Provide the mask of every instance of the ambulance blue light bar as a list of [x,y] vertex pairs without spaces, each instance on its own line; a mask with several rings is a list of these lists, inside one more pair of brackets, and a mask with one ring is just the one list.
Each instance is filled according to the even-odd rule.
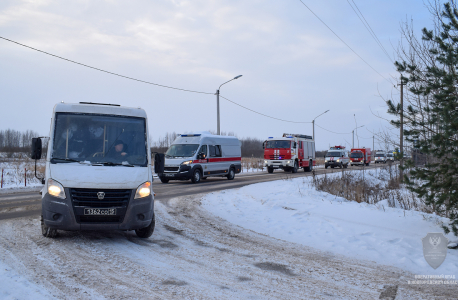
[[269,137],[267,138],[272,139],[274,137]]
[[181,137],[190,137],[197,136],[201,136],[201,134],[182,134]]

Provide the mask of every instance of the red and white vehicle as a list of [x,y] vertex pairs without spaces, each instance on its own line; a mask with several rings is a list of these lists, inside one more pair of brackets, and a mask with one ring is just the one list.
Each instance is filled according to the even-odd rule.
[[336,167],[343,168],[347,168],[349,163],[350,163],[350,160],[348,156],[348,152],[345,148],[344,146],[333,146],[335,147],[331,147],[325,155],[325,168],[331,167],[332,168]]
[[282,169],[285,171],[290,171],[295,174],[299,168],[303,168],[305,172],[311,171],[316,164],[315,155],[315,142],[311,136],[299,134],[289,134],[285,133],[283,136],[278,138],[270,137],[263,143],[264,153],[264,164],[267,168],[268,172],[271,173],[276,169]]
[[369,166],[369,165],[371,161],[371,150],[370,148],[366,148],[362,147],[364,148],[355,148],[351,149],[350,158],[351,162],[351,166],[356,165],[362,165]]

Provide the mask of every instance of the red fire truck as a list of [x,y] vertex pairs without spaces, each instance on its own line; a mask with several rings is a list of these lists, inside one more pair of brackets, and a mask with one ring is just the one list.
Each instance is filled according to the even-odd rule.
[[364,165],[369,166],[369,165],[371,161],[371,150],[370,148],[366,148],[362,147],[364,148],[355,148],[351,149],[350,159],[351,161],[351,166],[356,165]]
[[269,173],[273,173],[274,169],[282,169],[285,171],[290,171],[295,174],[299,168],[303,168],[305,172],[311,171],[316,164],[315,155],[315,142],[311,136],[299,134],[289,134],[285,133],[283,136],[278,138],[270,137],[263,143],[264,153],[264,165],[266,166]]

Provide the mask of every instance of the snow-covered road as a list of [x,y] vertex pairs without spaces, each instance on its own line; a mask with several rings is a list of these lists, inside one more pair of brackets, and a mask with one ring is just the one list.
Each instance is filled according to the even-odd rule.
[[48,299],[52,297],[59,299],[287,299],[378,299],[381,293],[388,294],[392,290],[397,291],[397,299],[432,299],[432,294],[443,295],[443,299],[451,299],[452,291],[443,288],[435,291],[430,287],[399,285],[413,275],[397,268],[380,265],[374,262],[349,258],[294,243],[287,242],[250,231],[213,215],[201,206],[201,195],[171,199],[156,206],[157,220],[156,231],[150,239],[138,239],[133,232],[62,232],[57,240],[44,238],[39,231],[39,219],[34,217],[16,219],[0,222],[0,261],[7,265],[0,265],[6,271],[1,271],[0,298],[15,299],[28,299],[32,294],[34,299]]

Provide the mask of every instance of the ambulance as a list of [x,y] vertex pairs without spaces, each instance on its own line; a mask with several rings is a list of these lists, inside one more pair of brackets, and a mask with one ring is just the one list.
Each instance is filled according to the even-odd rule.
[[336,167],[343,168],[347,168],[350,162],[350,159],[348,155],[348,151],[346,150],[344,146],[332,146],[325,155],[325,168],[331,167],[332,168]]
[[165,159],[164,172],[157,174],[162,183],[167,183],[171,180],[190,180],[194,183],[198,183],[203,179],[210,177],[225,177],[230,180],[233,180],[236,174],[241,172],[241,143],[235,136],[227,136],[213,135],[208,132],[199,132],[201,133],[180,134],[165,153]]

